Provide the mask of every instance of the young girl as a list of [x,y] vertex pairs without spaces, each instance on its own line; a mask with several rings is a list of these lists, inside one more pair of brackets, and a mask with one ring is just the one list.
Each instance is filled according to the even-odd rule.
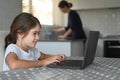
[[5,50],[6,48],[5,54],[3,66],[3,71],[9,70],[13,70],[17,69],[26,68],[34,67],[45,66],[55,62],[58,62],[59,63],[65,60],[65,58],[66,58],[64,54],[55,55],[51,55],[45,54],[41,52],[38,51],[35,47],[36,44],[39,39],[39,35],[41,28],[40,21],[39,23],[38,19],[31,14],[27,13],[22,13],[18,15],[14,20],[10,28],[10,33],[6,36],[5,41]]

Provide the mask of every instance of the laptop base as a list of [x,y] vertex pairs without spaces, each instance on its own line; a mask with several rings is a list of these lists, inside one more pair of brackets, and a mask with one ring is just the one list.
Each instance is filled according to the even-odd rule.
[[48,65],[48,67],[53,68],[68,69],[82,69],[82,61],[84,60],[67,60],[62,64],[52,64]]
[[81,60],[68,60],[62,65],[58,65],[52,66],[50,67],[56,68],[71,69],[83,69],[87,67],[88,66],[93,63],[95,56],[97,46],[99,35],[100,34],[99,31],[90,31],[89,34],[88,38],[85,45],[84,56],[84,58],[81,62]]

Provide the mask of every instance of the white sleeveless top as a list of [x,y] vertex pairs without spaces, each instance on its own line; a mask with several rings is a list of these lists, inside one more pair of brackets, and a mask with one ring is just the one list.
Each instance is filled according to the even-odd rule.
[[10,70],[10,69],[6,62],[5,61],[6,57],[10,52],[14,52],[18,57],[19,59],[26,60],[38,60],[40,57],[40,51],[37,50],[39,49],[33,48],[29,49],[28,52],[26,52],[15,44],[10,44],[10,46],[9,44],[7,48],[6,48],[4,60],[3,65],[3,71],[5,71]]

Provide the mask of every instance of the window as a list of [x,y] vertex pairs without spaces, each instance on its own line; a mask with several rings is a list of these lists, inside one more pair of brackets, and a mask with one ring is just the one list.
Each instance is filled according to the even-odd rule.
[[32,14],[38,18],[39,19],[41,24],[44,25],[53,25],[53,0],[22,0],[23,12],[27,12]]

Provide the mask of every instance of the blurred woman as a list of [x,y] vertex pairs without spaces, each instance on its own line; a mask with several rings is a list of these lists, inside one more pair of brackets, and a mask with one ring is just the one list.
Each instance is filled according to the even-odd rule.
[[72,3],[70,3],[64,0],[60,1],[60,2],[58,6],[63,13],[68,13],[68,23],[67,27],[60,28],[58,29],[54,29],[54,32],[58,33],[59,32],[65,31],[67,32],[63,35],[58,36],[58,39],[62,40],[69,39],[85,39],[86,38],[83,28],[82,23],[80,17],[76,11],[71,9],[72,7]]

